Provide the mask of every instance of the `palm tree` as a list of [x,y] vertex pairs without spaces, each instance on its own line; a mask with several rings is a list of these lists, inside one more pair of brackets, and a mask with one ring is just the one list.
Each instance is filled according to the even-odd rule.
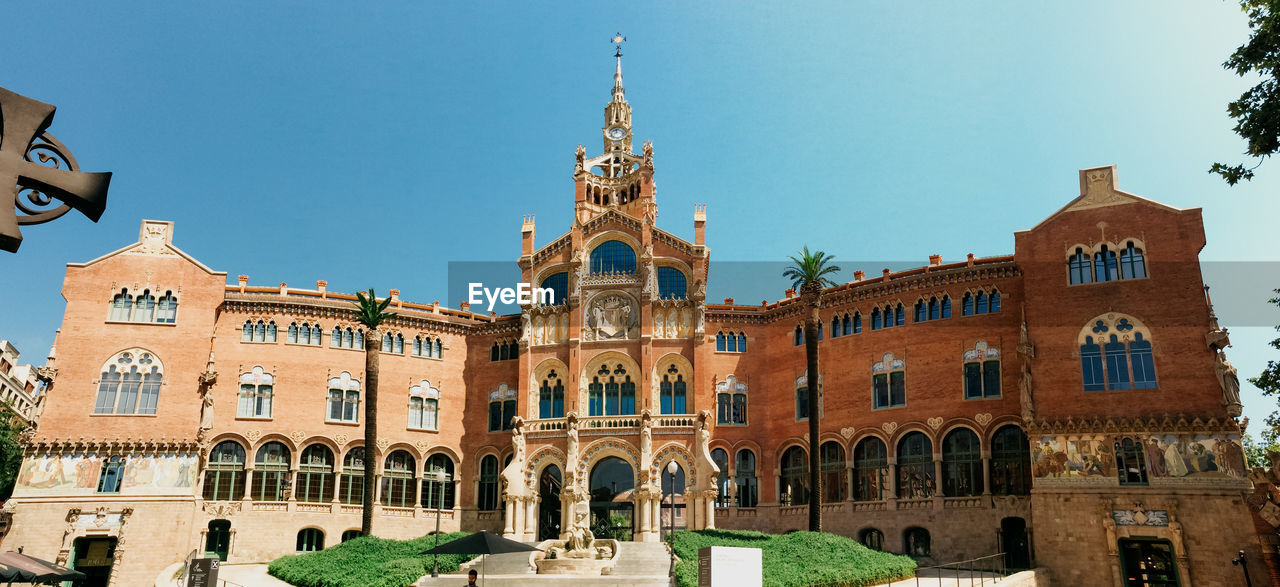
[[377,441],[377,428],[376,423],[380,341],[378,330],[382,324],[395,315],[385,310],[391,302],[390,298],[378,301],[371,287],[367,297],[361,292],[357,292],[357,300],[354,304],[356,313],[356,321],[366,328],[364,339],[365,358],[364,447],[365,452],[362,506],[362,518],[361,535],[368,536],[372,531],[374,504],[376,463],[379,456],[376,451]]
[[821,251],[811,252],[805,245],[799,257],[790,256],[792,264],[784,270],[783,276],[792,281],[793,286],[801,295],[801,299],[807,306],[809,311],[803,327],[806,359],[806,380],[808,399],[809,444],[808,448],[810,488],[809,511],[809,531],[821,531],[822,478],[820,473],[819,442],[819,349],[818,345],[819,331],[822,325],[819,313],[823,288],[837,285],[827,275],[840,271],[839,267],[831,264],[834,258]]

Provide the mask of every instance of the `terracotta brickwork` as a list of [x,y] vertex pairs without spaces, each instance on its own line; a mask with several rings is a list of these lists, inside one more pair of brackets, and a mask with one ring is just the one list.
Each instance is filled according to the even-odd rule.
[[[400,538],[441,531],[486,529],[527,541],[563,535],[573,523],[626,521],[626,527],[598,529],[645,541],[659,540],[666,465],[675,461],[683,479],[681,519],[690,527],[747,528],[778,532],[806,528],[807,476],[786,459],[810,444],[796,389],[809,384],[796,334],[805,312],[795,295],[759,306],[707,303],[710,250],[704,241],[706,209],[694,209],[694,243],[657,228],[652,144],[635,153],[619,64],[598,157],[579,147],[574,177],[574,223],[568,232],[538,242],[534,218],[524,218],[519,264],[524,282],[556,289],[556,299],[502,317],[402,300],[391,290],[393,318],[380,333],[363,333],[352,312],[352,295],[309,286],[257,286],[212,270],[173,246],[173,224],[144,220],[138,242],[90,262],[69,265],[63,291],[67,306],[50,367],[57,368],[41,423],[27,445],[4,546],[76,564],[78,538],[115,537],[113,585],[144,584],[191,552],[217,552],[233,562],[264,561],[321,545],[303,538],[321,534],[326,547],[360,525],[360,504],[348,491],[360,451],[378,464],[375,533]],[[1063,584],[1121,585],[1126,540],[1166,546],[1182,585],[1231,584],[1230,559],[1242,548],[1263,571],[1245,496],[1249,492],[1229,378],[1223,378],[1225,331],[1217,327],[1197,263],[1205,240],[1199,210],[1174,209],[1118,190],[1112,166],[1081,171],[1081,195],[1034,228],[1016,233],[1013,255],[943,263],[936,255],[919,269],[856,278],[823,294],[819,408],[827,490],[823,527],[884,549],[940,563],[1007,552],[1009,564],[1045,566]],[[357,338],[380,347],[378,446],[363,448],[364,356]],[[436,465],[451,471],[444,509],[437,512]],[[1090,283],[1071,284],[1075,249],[1089,262]],[[1115,253],[1116,279],[1108,279],[1108,253]]]

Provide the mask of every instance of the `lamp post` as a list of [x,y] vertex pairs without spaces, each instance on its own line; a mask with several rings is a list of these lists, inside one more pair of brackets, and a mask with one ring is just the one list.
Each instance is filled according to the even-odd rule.
[[[438,490],[439,495],[436,516],[435,538],[434,539],[435,547],[439,547],[440,518],[443,508],[445,488],[444,484],[450,480],[450,476],[442,469],[436,469],[431,474],[432,478],[440,484]],[[438,555],[433,554],[433,563],[431,576],[434,578],[439,576],[438,569]]]
[[674,578],[675,555],[674,550],[674,537],[675,507],[674,503],[675,487],[675,475],[679,468],[677,464],[673,459],[666,468],[668,474],[670,486],[670,521],[668,533],[669,546],[671,551],[669,571],[669,577]]
[[1251,579],[1247,567],[1247,560],[1244,551],[1240,550],[1237,557],[1231,562],[1235,566],[1240,566],[1243,570],[1246,586],[1251,587],[1252,585]]

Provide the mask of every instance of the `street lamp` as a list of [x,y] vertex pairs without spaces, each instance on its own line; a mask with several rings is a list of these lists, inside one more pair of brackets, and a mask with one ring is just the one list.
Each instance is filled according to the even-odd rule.
[[1247,561],[1244,550],[1239,550],[1237,558],[1233,559],[1232,564],[1235,566],[1239,566],[1243,569],[1246,586],[1251,587],[1252,585],[1250,576],[1247,567]]
[[674,567],[675,563],[674,542],[673,535],[674,531],[675,513],[674,499],[675,491],[675,476],[679,468],[676,462],[673,459],[666,468],[669,477],[670,487],[670,521],[668,535],[668,539],[670,544],[671,556],[669,571],[669,577],[674,577]]
[[[442,469],[436,469],[431,474],[432,479],[440,484],[438,490],[439,495],[436,516],[435,538],[434,539],[435,547],[439,547],[440,521],[441,513],[443,509],[445,488],[444,484],[450,480],[450,476]],[[433,563],[431,576],[434,578],[439,576],[438,569],[438,555],[433,553]]]

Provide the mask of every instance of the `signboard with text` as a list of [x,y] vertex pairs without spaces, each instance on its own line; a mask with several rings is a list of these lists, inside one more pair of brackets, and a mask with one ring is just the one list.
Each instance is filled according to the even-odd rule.
[[762,587],[762,550],[757,548],[711,546],[699,549],[698,570],[698,587]]
[[217,579],[220,562],[219,558],[196,558],[191,560],[188,566],[188,575],[186,587],[215,587],[217,583]]

